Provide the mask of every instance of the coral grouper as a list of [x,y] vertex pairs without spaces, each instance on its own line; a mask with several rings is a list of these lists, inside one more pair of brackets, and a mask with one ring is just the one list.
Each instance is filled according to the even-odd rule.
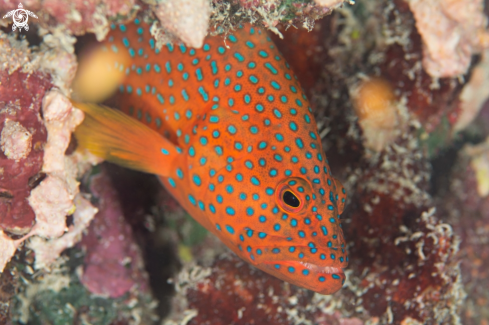
[[224,41],[222,37],[208,37],[201,50],[168,44],[158,50],[147,25],[137,19],[133,24],[113,26],[104,46],[121,57],[114,65],[127,73],[124,82],[120,87],[122,112],[89,104],[75,104],[86,113],[86,119],[76,132],[79,144],[105,159],[130,168],[157,174],[166,188],[195,219],[219,238],[240,257],[260,269],[290,283],[324,294],[331,294],[340,289],[345,279],[344,269],[348,262],[340,219],[344,207],[346,194],[340,183],[332,177],[309,104],[290,68],[265,32],[249,25],[239,29]]

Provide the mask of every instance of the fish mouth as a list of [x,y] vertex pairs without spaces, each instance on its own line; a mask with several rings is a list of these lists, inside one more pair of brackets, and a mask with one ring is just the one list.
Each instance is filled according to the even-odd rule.
[[335,266],[322,266],[315,264],[301,261],[287,260],[288,261],[276,262],[285,267],[264,270],[280,279],[324,295],[329,295],[341,289],[344,283],[346,276],[344,272],[344,268]]
[[315,264],[299,261],[300,264],[312,272],[316,273],[329,274],[340,274],[344,273],[344,268],[340,268],[331,266],[320,266]]

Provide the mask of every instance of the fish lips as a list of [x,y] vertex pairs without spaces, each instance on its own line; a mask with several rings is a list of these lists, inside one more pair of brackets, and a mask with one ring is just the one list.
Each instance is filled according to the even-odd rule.
[[338,262],[326,265],[317,264],[310,261],[298,260],[285,260],[270,262],[263,262],[256,265],[263,270],[283,280],[304,288],[326,295],[332,294],[341,289],[346,279],[344,269],[347,265],[347,262]]

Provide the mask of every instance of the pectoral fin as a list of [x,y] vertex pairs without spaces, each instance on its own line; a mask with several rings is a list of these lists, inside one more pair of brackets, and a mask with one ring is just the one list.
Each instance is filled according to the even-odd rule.
[[87,104],[72,102],[75,107],[80,109],[86,114],[83,123],[74,131],[79,146],[87,149],[94,154],[106,160],[122,166],[144,172],[156,174],[163,176],[169,176],[172,164],[176,156],[180,154],[178,148],[172,143],[150,128],[136,120],[117,110],[94,104]]

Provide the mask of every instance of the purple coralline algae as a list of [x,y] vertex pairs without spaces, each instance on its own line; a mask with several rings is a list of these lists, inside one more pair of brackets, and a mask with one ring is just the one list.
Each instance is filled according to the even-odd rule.
[[90,178],[90,191],[98,203],[97,205],[98,211],[87,230],[87,234],[81,240],[80,245],[86,252],[83,272],[81,276],[81,281],[92,294],[117,298],[132,290],[136,290],[140,292],[145,292],[149,289],[146,282],[147,278],[139,249],[134,241],[130,226],[125,221],[117,193],[112,186],[108,176],[103,172]]

